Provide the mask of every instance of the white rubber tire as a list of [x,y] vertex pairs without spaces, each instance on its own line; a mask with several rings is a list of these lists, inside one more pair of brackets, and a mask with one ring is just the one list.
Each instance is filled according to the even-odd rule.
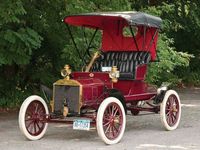
[[[99,136],[105,143],[109,145],[118,143],[122,138],[125,130],[126,123],[126,119],[125,112],[124,108],[122,104],[117,98],[113,97],[109,97],[107,98],[100,104],[97,114],[97,118],[96,122],[97,126],[97,131]],[[106,136],[104,132],[103,125],[103,118],[105,110],[110,103],[114,103],[113,102],[117,104],[120,108],[122,112],[123,121],[122,124],[121,131],[116,139],[112,140],[108,139]]]
[[[176,91],[172,90],[168,90],[165,95],[163,101],[160,106],[160,111],[161,121],[166,130],[171,131],[171,130],[175,130],[178,126],[180,122],[181,114],[181,105],[179,96]],[[176,122],[173,126],[171,126],[167,123],[166,114],[166,104],[168,99],[170,95],[175,95],[177,98],[179,106],[179,109],[178,118]]]
[[24,136],[30,140],[38,140],[42,138],[46,132],[48,126],[48,122],[47,124],[46,122],[42,132],[39,135],[35,136],[31,135],[27,130],[26,126],[25,125],[25,117],[26,111],[30,103],[36,100],[42,103],[45,109],[47,116],[49,113],[48,108],[46,102],[40,97],[36,95],[31,95],[33,96],[29,96],[28,99],[27,97],[21,106],[19,113],[19,117],[18,119],[19,123],[19,127]]

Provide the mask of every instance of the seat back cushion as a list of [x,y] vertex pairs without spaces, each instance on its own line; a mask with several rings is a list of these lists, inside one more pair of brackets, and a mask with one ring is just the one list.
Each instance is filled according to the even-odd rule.
[[120,78],[123,79],[134,79],[136,66],[138,65],[150,63],[149,62],[151,58],[149,52],[143,51],[133,51],[135,52],[130,51],[114,52],[111,51],[109,52],[102,53],[102,54],[95,62],[91,70],[94,72],[100,72],[102,71],[102,67],[108,67],[117,66],[117,67],[120,72]]

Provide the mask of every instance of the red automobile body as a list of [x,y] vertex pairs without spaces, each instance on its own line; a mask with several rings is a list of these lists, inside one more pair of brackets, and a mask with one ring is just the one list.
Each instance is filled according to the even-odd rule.
[[90,107],[97,108],[98,105],[105,99],[106,95],[105,88],[111,89],[112,88],[112,84],[110,81],[109,74],[107,73],[96,73],[78,72],[74,72],[72,75],[74,80],[77,80],[82,86],[82,103],[83,101],[82,107]]
[[98,107],[99,104],[105,99],[107,95],[102,93],[106,92],[105,91],[105,88],[110,89],[114,88],[115,89],[119,89],[117,90],[121,91],[124,96],[125,100],[125,102],[130,102],[134,100],[138,101],[139,100],[148,100],[153,97],[156,93],[156,90],[151,88],[149,90],[149,86],[142,80],[120,80],[116,83],[112,83],[110,80],[109,75],[108,73],[101,73],[93,72],[95,73],[79,72],[74,72],[72,76],[73,76],[73,79],[78,81],[82,86],[83,90],[82,101],[83,99],[83,106],[89,106]]

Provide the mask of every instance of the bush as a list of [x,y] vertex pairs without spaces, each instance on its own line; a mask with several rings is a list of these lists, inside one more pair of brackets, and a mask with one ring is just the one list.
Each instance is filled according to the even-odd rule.
[[170,46],[173,42],[173,40],[168,38],[167,38],[165,34],[160,34],[159,41],[158,39],[157,57],[158,61],[150,64],[149,67],[147,78],[148,83],[152,83],[157,85],[161,85],[163,81],[164,82],[168,82],[174,85],[178,84],[178,83],[182,82],[182,81],[181,77],[180,79],[176,72],[176,69],[180,67],[185,67],[189,66],[189,62],[192,55],[186,54],[188,53],[178,52],[174,50],[176,49]]
[[11,108],[11,109],[15,108],[19,108],[24,100],[29,96],[31,95],[31,92],[29,91],[24,91],[17,89],[16,90],[12,90],[8,92],[4,95],[1,97],[0,98],[0,108]]
[[186,83],[187,86],[200,86],[200,72],[191,72],[188,74],[187,75],[187,71],[183,77],[183,82]]

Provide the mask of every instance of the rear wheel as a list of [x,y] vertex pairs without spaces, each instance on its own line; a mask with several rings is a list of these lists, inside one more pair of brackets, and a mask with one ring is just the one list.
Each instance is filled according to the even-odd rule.
[[98,110],[97,115],[97,130],[98,134],[101,138],[106,144],[115,144],[119,142],[123,136],[125,129],[126,120],[124,108],[121,102],[116,98],[112,97],[108,97],[102,102]]
[[45,102],[41,97],[34,95],[29,97],[23,102],[23,103],[20,109],[19,116],[19,126],[21,131],[25,136],[27,138],[31,140],[37,140],[43,137],[46,131],[48,124],[46,120],[47,116],[49,113],[47,106]]
[[177,93],[173,90],[168,90],[165,95],[162,104],[161,102],[160,113],[161,117],[161,121],[166,130],[175,130],[178,126],[180,121],[181,113],[181,106],[180,99]]

